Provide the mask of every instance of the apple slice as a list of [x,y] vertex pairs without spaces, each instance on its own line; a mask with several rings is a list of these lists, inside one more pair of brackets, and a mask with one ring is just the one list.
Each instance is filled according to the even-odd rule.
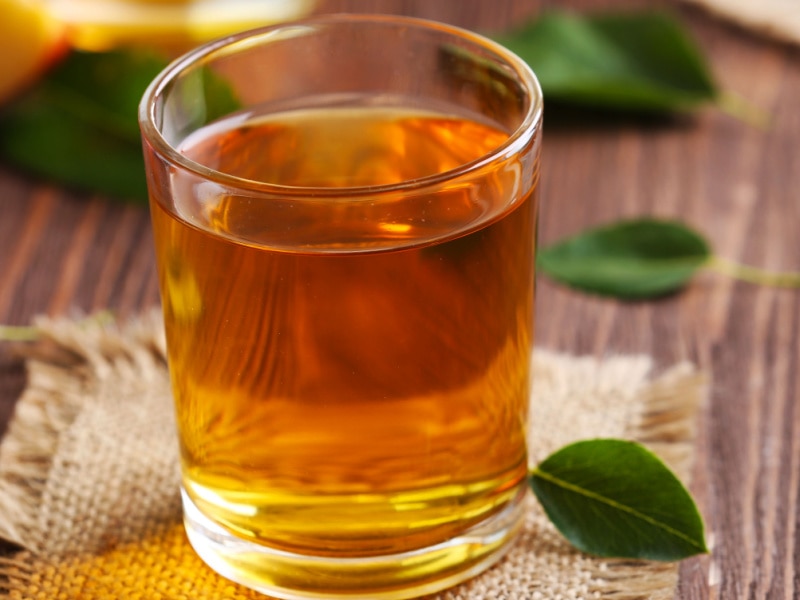
[[33,0],[0,0],[0,103],[3,103],[32,83],[65,54],[68,48],[64,26],[49,14],[44,4]]

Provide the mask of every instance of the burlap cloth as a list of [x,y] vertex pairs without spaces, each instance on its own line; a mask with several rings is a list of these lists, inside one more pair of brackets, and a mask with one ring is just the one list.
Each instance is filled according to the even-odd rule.
[[[63,320],[39,322],[47,341],[27,350],[28,383],[0,449],[0,535],[24,548],[14,555],[0,559],[0,595],[16,599],[129,599],[244,600],[264,597],[217,576],[196,557],[182,531],[177,452],[161,328],[157,317],[151,314],[121,326]],[[655,377],[651,375],[651,360],[641,356],[618,356],[599,361],[538,351],[535,356],[531,428],[532,461],[537,461],[556,448],[576,439],[609,436],[641,440],[664,458],[685,482],[689,474],[695,414],[704,393],[704,377],[689,365],[679,365]],[[677,577],[677,565],[595,559],[573,550],[554,529],[532,498],[524,531],[507,556],[498,565],[473,580],[436,596],[447,600],[485,598],[510,600],[608,598],[620,600],[673,598]]]
[[800,3],[796,0],[682,0],[686,2],[699,6],[716,15],[753,32],[764,36],[791,43],[800,44]]

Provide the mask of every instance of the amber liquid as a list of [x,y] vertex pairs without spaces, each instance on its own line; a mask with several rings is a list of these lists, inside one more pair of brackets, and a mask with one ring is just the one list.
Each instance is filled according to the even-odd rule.
[[[429,546],[447,540],[498,511],[525,485],[529,366],[533,327],[535,192],[520,197],[519,167],[509,158],[503,169],[485,169],[468,183],[442,184],[436,193],[407,190],[377,202],[341,187],[386,185],[444,172],[476,159],[503,143],[508,135],[492,127],[456,117],[386,108],[310,110],[208,127],[188,139],[181,152],[201,163],[248,180],[327,188],[320,194],[227,195],[214,186],[172,179],[171,197],[154,197],[152,205],[171,371],[180,432],[184,488],[199,510],[238,536],[292,553],[345,557],[390,554]],[[172,201],[180,219],[164,209]]]

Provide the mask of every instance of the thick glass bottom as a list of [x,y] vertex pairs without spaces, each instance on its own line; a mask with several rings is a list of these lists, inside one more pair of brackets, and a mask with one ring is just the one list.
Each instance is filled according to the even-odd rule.
[[253,543],[234,536],[201,513],[186,493],[182,492],[185,528],[191,544],[202,560],[222,576],[265,594],[288,600],[347,598],[382,600],[399,600],[429,594],[452,586],[476,575],[498,561],[509,547],[523,520],[527,486],[521,485],[518,492],[504,509],[456,537],[436,545],[399,554],[341,558],[296,554]]

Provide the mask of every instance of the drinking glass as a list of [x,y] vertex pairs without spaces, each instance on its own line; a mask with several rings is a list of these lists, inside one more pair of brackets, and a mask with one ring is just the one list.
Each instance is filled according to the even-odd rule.
[[141,103],[140,114],[170,370],[180,444],[185,527],[192,546],[207,564],[227,578],[279,598],[405,598],[441,590],[477,573],[501,558],[520,526],[528,493],[526,440],[534,318],[534,271],[542,108],[541,90],[527,65],[504,48],[476,34],[441,24],[401,16],[327,16],[241,33],[202,46],[172,63],[150,86]]

